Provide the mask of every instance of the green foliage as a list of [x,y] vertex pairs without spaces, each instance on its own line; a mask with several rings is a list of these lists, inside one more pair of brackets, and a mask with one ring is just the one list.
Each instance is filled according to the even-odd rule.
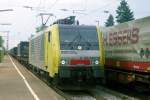
[[3,45],[4,39],[3,41],[2,36],[0,36],[0,47],[4,46]]
[[3,42],[2,36],[0,36],[0,63],[2,60],[4,55],[3,44],[4,40]]
[[112,15],[110,14],[106,22],[105,21],[105,26],[108,27],[109,26],[113,26],[114,24],[114,19]]
[[115,20],[119,23],[121,23],[129,21],[134,20],[134,15],[130,8],[129,9],[129,5],[128,5],[126,0],[121,0],[120,5],[120,7],[119,5],[116,11],[117,14],[116,19],[118,20]]

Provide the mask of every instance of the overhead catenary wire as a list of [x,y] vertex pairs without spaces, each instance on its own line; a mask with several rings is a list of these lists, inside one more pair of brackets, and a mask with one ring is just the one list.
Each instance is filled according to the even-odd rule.
[[42,0],[40,0],[38,6],[36,7],[40,7],[42,2]]
[[94,9],[90,11],[85,15],[82,16],[88,16],[93,14],[94,13],[98,12],[99,11],[100,12],[105,10],[107,6],[109,6],[116,0],[114,0],[112,1],[107,4],[105,4],[105,5],[98,8]]
[[83,10],[86,11],[87,10],[87,6],[88,0],[82,0],[84,1],[83,4]]
[[55,2],[49,7],[51,8],[47,8],[50,10],[57,4],[59,0],[55,0]]

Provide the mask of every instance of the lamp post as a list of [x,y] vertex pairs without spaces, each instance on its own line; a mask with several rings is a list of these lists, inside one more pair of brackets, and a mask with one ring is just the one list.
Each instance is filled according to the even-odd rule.
[[[100,20],[95,20],[95,21],[99,27],[100,24]],[[108,10],[104,10],[103,13],[109,13],[109,11]]]
[[[4,36],[7,38],[6,42],[7,40],[6,45],[7,51],[9,48],[9,32],[11,31],[0,31],[0,32],[8,34],[6,35],[8,36]],[[9,23],[0,23],[0,25],[5,26],[11,26],[13,24]]]
[[95,20],[95,21],[99,27],[99,23],[100,21],[99,20]]
[[[1,32],[7,33],[7,37],[6,35],[7,39],[7,51],[9,47],[9,31],[0,31]],[[0,12],[4,12],[13,11],[13,9],[0,9]],[[9,26],[13,24],[9,23],[0,23],[0,25],[2,25],[5,26],[3,25]]]

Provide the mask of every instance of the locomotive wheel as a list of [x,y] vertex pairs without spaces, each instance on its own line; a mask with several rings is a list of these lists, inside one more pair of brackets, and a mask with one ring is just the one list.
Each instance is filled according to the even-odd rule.
[[58,80],[59,82],[58,75],[55,75],[52,81],[52,84],[56,86],[58,85]]

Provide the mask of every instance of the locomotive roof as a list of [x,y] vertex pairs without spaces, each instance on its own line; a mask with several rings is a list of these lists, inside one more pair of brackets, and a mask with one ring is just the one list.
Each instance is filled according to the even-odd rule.
[[41,35],[45,32],[49,31],[50,29],[51,28],[57,26],[60,28],[86,28],[84,29],[88,28],[86,29],[91,29],[95,28],[96,30],[96,26],[94,25],[74,25],[60,24],[56,24],[52,25],[40,31],[32,37],[31,38],[31,39],[35,38],[40,35]]

